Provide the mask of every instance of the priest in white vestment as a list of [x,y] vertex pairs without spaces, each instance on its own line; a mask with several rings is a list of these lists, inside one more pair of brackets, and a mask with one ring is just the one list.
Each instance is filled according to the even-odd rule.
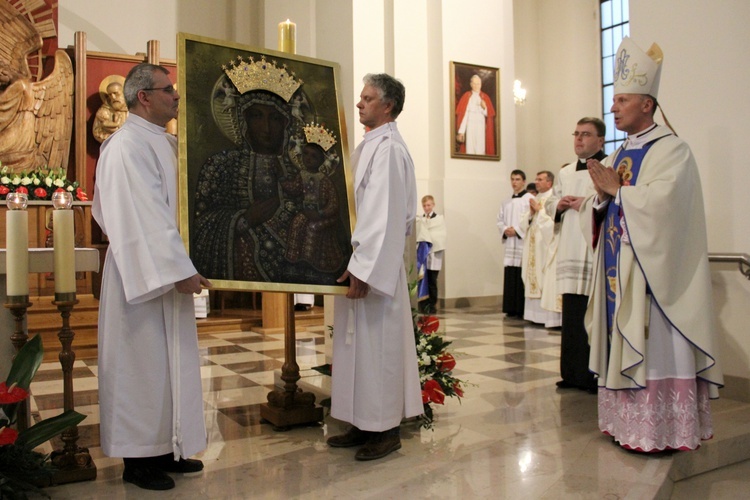
[[595,253],[593,287],[585,319],[591,345],[590,368],[598,377],[599,428],[626,449],[644,452],[694,449],[713,434],[709,398],[716,398],[723,381],[717,357],[705,217],[698,167],[688,145],[668,129],[654,122],[662,57],[661,49],[655,44],[645,53],[627,36],[617,50],[612,111],[616,127],[629,135],[623,145],[603,163],[590,159],[587,166],[598,195],[585,202],[583,211],[595,216],[581,218],[584,233],[592,236]]
[[177,115],[179,96],[168,77],[168,71],[160,66],[142,64],[133,68],[126,78],[124,92],[130,113],[124,125],[103,143],[97,167],[97,177],[92,212],[95,219],[110,240],[103,271],[98,334],[98,366],[101,448],[107,456],[125,458],[123,479],[145,489],[161,490],[174,488],[174,480],[165,472],[196,472],[203,468],[201,461],[187,458],[206,448],[206,438],[193,295],[211,283],[197,273],[187,254],[177,226],[177,139],[165,132],[165,125]]
[[365,84],[358,105],[360,121],[368,130],[352,157],[357,222],[352,237],[353,252],[346,271],[339,281],[349,280],[348,294],[336,298],[333,343],[332,394],[331,416],[353,425],[345,434],[330,437],[327,442],[332,447],[361,446],[354,457],[358,460],[371,460],[381,458],[401,448],[399,426],[402,419],[423,414],[423,408],[409,296],[403,258],[406,236],[410,232],[416,213],[416,185],[413,161],[394,121],[403,108],[405,89],[400,82],[385,74],[368,75],[364,79]]
[[522,263],[522,278],[524,282],[525,303],[524,308],[524,319],[551,328],[561,326],[561,298],[556,286],[556,259],[558,244],[559,225],[555,221],[554,205],[558,202],[553,190],[554,174],[548,171],[541,171],[536,175],[535,184],[538,194],[530,199],[528,210],[522,213],[520,219],[521,228],[525,233]]

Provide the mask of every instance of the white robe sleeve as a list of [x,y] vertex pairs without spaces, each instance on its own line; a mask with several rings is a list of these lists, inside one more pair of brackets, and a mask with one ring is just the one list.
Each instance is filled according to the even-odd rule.
[[366,283],[378,293],[391,297],[395,294],[399,276],[399,268],[403,266],[403,256],[406,234],[413,222],[414,212],[409,205],[413,200],[411,193],[415,188],[413,168],[410,157],[401,145],[395,141],[386,139],[379,144],[369,164],[356,167],[368,169],[359,188],[357,212],[357,222],[352,238],[353,253],[348,266],[350,273]]
[[165,186],[165,170],[160,167],[157,154],[146,139],[136,134],[120,134],[103,148],[97,170],[97,181],[93,212],[95,218],[110,240],[109,250],[123,279],[127,303],[135,304],[144,302],[164,294],[173,288],[175,282],[188,278],[197,273],[188,256],[178,230],[175,218],[175,211],[168,203]]

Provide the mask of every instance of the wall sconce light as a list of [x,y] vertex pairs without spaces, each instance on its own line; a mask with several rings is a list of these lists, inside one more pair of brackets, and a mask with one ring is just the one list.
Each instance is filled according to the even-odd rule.
[[522,88],[522,84],[520,80],[515,80],[514,83],[513,90],[514,100],[515,104],[521,106],[525,104],[526,98],[526,89]]

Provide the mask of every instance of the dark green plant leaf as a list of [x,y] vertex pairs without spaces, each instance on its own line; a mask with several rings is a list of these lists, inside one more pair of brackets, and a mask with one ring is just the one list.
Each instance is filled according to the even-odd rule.
[[84,420],[86,416],[72,410],[68,410],[58,416],[46,419],[19,433],[15,445],[31,449],[36,447],[61,433],[66,429],[74,426]]
[[41,335],[36,335],[25,344],[17,354],[13,361],[10,371],[6,380],[8,386],[15,383],[24,390],[28,390],[31,382],[41,363],[43,358],[43,349]]

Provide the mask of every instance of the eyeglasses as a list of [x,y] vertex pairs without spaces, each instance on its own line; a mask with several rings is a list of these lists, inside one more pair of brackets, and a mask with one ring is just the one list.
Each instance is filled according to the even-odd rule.
[[160,90],[168,94],[173,94],[175,93],[175,89],[173,85],[168,85],[168,86],[157,88],[145,88],[140,90],[147,91],[151,91]]
[[592,137],[595,135],[590,132],[586,131],[581,132],[575,131],[572,135],[577,138],[579,137],[583,138],[587,138]]

